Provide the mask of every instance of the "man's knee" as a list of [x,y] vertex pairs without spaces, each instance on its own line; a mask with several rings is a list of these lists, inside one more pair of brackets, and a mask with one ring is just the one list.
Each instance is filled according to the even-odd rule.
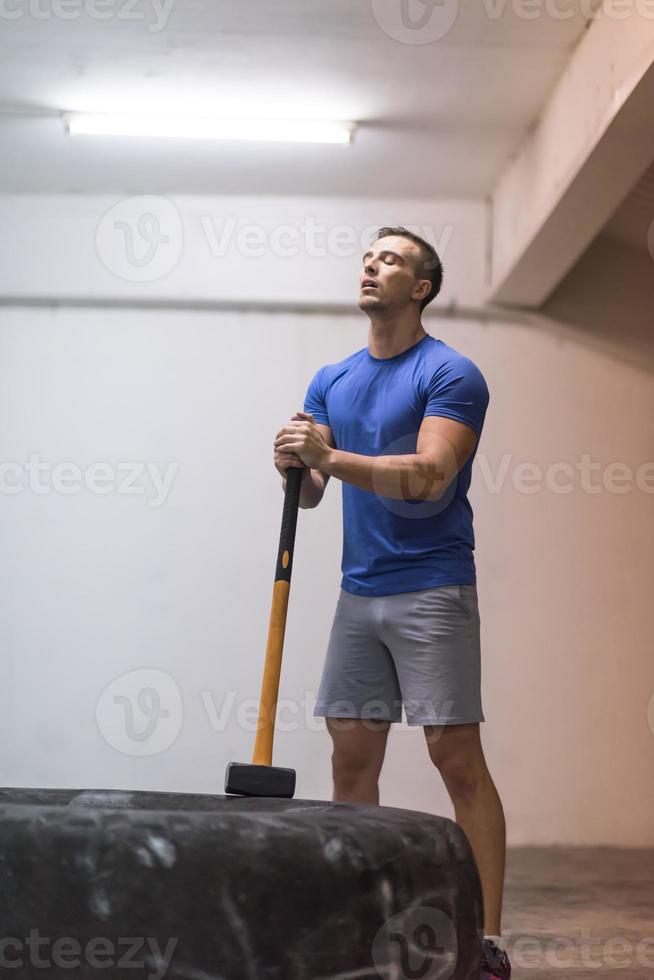
[[385,739],[388,729],[388,723],[371,720],[347,720],[352,723],[346,736],[343,730],[344,726],[329,719],[329,726],[333,736],[332,769],[334,782],[339,785],[349,787],[356,786],[362,783],[377,782],[384,757]]
[[461,799],[472,797],[482,782],[488,775],[477,726],[464,726],[433,731],[429,725],[425,730],[431,760],[438,769],[451,797]]
[[472,757],[454,755],[443,759],[437,766],[450,796],[454,799],[469,799],[473,797],[486,776],[485,766],[482,766],[476,758]]
[[365,760],[348,756],[343,757],[333,753],[332,758],[332,772],[334,784],[342,788],[352,788],[359,785],[377,781],[379,776],[378,768],[371,764],[370,760]]

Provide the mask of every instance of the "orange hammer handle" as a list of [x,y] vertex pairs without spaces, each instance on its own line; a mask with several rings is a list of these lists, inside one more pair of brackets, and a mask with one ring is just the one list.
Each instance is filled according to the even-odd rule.
[[256,765],[272,765],[272,760],[275,716],[278,696],[294,548],[300,494],[303,470],[298,467],[289,467],[286,476],[286,486],[279,544],[266,649],[256,737],[252,761]]

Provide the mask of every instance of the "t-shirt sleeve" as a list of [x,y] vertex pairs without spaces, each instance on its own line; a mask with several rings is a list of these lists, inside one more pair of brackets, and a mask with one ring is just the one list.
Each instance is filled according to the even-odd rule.
[[473,362],[463,356],[449,361],[439,367],[429,381],[426,406],[424,416],[442,416],[461,422],[474,430],[478,437],[480,437],[489,401],[489,391],[483,375]]
[[312,414],[314,416],[316,423],[330,425],[326,403],[324,377],[324,368],[320,368],[313,377],[308,387],[304,402],[304,412]]

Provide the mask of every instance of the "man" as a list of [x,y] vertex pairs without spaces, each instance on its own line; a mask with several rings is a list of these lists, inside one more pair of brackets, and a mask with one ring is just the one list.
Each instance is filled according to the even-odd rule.
[[469,839],[479,870],[484,900],[483,979],[509,980],[511,969],[500,930],[505,857],[505,825],[503,808],[482,752],[479,727],[481,720],[479,621],[471,507],[467,499],[472,467],[489,400],[488,387],[479,369],[467,358],[423,330],[420,313],[442,288],[442,265],[434,249],[420,237],[397,227],[381,229],[362,261],[359,307],[370,319],[368,346],[337,363],[321,367],[310,383],[303,408],[277,434],[274,446],[275,465],[283,476],[289,467],[303,468],[300,507],[316,508],[332,475],[342,481],[343,515],[343,576],[314,714],[324,717],[333,742],[334,801],[379,803],[378,785],[390,724],[401,720],[403,705],[409,725],[422,725],[430,757],[444,780],[458,821]]

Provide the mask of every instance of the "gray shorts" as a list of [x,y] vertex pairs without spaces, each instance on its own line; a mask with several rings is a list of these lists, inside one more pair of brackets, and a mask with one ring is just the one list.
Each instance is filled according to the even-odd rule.
[[480,623],[476,585],[431,587],[395,595],[366,597],[340,590],[314,712],[315,716],[377,719],[400,723],[404,707],[408,725],[443,725],[481,722],[485,720],[482,712],[480,682]]

